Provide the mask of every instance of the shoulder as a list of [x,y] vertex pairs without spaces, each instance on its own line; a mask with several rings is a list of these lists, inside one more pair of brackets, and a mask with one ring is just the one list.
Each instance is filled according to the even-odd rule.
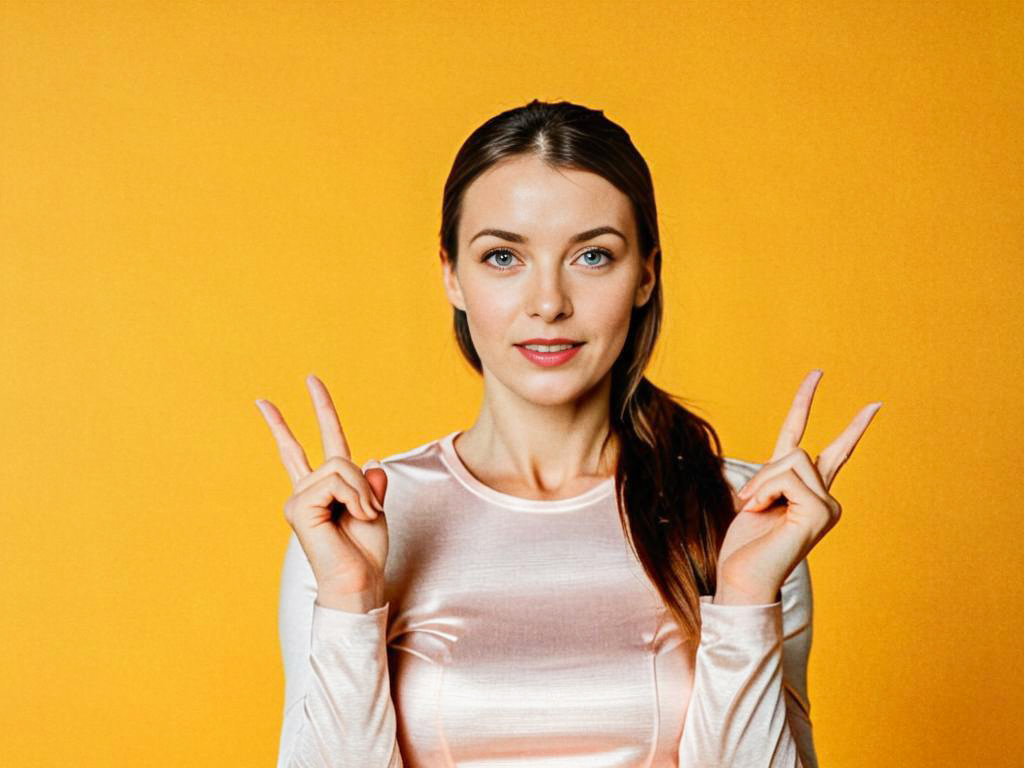
[[428,470],[444,469],[442,443],[447,437],[437,437],[412,448],[391,454],[381,458],[368,458],[360,467],[365,472],[368,468],[377,467],[382,468],[387,474],[390,480],[392,476],[410,472]]
[[754,462],[732,457],[723,457],[723,474],[732,486],[735,491],[740,488],[765,464]]
[[422,502],[425,493],[430,495],[440,484],[451,483],[451,474],[448,470],[443,454],[442,442],[446,437],[438,437],[406,450],[390,454],[382,458],[371,458],[362,463],[361,468],[363,472],[374,467],[382,469],[387,477],[387,489],[384,503],[386,512],[405,506]]
[[421,464],[425,461],[429,461],[431,455],[439,452],[439,446],[442,438],[436,438],[410,449],[392,454],[379,459],[373,458],[366,460],[361,467],[364,471],[370,467],[379,466],[387,470],[399,469],[406,465]]

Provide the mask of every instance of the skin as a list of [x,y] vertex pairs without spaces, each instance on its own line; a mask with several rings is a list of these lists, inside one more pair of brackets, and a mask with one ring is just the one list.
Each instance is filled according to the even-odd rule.
[[[630,200],[602,177],[585,171],[553,169],[532,156],[504,160],[476,179],[466,190],[458,235],[459,255],[454,267],[442,248],[440,252],[444,289],[452,305],[466,311],[470,332],[483,366],[484,398],[476,423],[455,440],[459,456],[472,473],[492,488],[526,498],[555,499],[579,495],[614,473],[617,446],[600,453],[610,425],[610,371],[626,340],[631,310],[649,300],[655,286],[653,253],[640,256]],[[799,445],[821,371],[814,370],[804,379],[783,425],[771,458],[735,497],[740,509],[728,530],[719,557],[716,605],[765,604],[775,602],[784,579],[839,519],[841,507],[827,491],[882,403],[868,404],[814,462]],[[387,479],[382,469],[368,468],[365,475],[352,457],[327,386],[312,374],[306,379],[322,433],[325,463],[314,471],[278,409],[267,400],[256,401],[273,435],[294,489],[284,509],[317,578],[319,605],[340,610],[364,612],[381,606],[388,539],[384,507]],[[533,337],[564,337],[585,342],[571,361],[552,368],[537,366],[513,345]],[[573,235],[601,226],[615,227],[626,239],[607,232],[574,244]],[[492,234],[473,237],[484,228],[519,234],[519,241]],[[345,506],[340,515],[331,515],[339,502]]]
[[841,515],[841,504],[828,492],[839,470],[846,462],[882,404],[878,401],[864,406],[842,432],[814,460],[798,445],[805,431],[814,394],[823,372],[815,368],[802,381],[779,433],[772,456],[736,495],[742,505],[728,530],[719,554],[718,581],[714,602],[722,604],[765,604],[776,601],[784,579],[838,521]]
[[[457,437],[454,446],[469,470],[486,484],[502,492],[534,499],[556,499],[578,495],[615,472],[615,452],[600,456],[601,444],[610,431],[610,372],[626,341],[631,311],[649,301],[655,285],[652,253],[641,259],[630,199],[602,177],[585,171],[554,169],[533,155],[504,160],[476,179],[466,190],[458,233],[459,251],[455,268],[442,248],[440,253],[444,288],[452,306],[466,311],[472,339],[483,366],[484,398],[476,423]],[[514,345],[527,339],[560,337],[585,342],[572,360],[548,369],[528,360]],[[602,226],[611,226],[626,237],[605,233],[579,243],[570,242],[574,235]],[[522,244],[491,234],[475,237],[483,229],[496,229],[521,235]]]

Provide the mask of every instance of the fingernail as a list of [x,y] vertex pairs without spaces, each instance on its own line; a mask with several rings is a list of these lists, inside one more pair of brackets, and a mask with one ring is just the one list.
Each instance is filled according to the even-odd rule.
[[742,508],[741,506],[740,512],[747,511],[755,505],[755,498],[750,498]]

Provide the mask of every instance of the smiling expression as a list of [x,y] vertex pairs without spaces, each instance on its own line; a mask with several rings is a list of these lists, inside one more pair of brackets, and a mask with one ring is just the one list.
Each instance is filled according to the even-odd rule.
[[[485,373],[532,402],[554,404],[570,401],[592,389],[609,373],[627,338],[632,310],[648,301],[655,284],[652,258],[640,259],[631,200],[602,176],[582,170],[554,169],[534,155],[504,159],[474,180],[464,193],[458,233],[458,264],[454,271],[442,254],[445,290],[452,305],[466,312],[469,329]],[[556,365],[541,365],[517,347],[530,339],[568,339],[582,344],[569,359]]]

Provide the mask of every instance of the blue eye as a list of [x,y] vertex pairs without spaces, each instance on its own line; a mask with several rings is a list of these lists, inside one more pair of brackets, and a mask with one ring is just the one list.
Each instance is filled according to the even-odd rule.
[[[512,252],[506,249],[495,249],[486,254],[483,260],[485,263],[493,256],[501,254],[502,255],[512,257]],[[510,266],[503,266],[494,264],[499,271],[504,271],[511,268]]]
[[[602,248],[590,248],[582,254],[581,258],[585,258],[593,256],[603,256],[607,258],[609,262],[614,260],[610,253],[606,250]],[[486,253],[483,260],[486,264],[493,256],[506,257],[514,257],[514,255],[510,250],[503,248],[497,248]],[[494,262],[490,262],[494,267],[500,271],[504,271],[511,269],[511,265],[503,266]],[[609,265],[606,263],[598,264],[587,264],[588,269],[600,269]]]
[[[604,255],[610,263],[613,259],[610,253],[604,249],[598,248],[593,248],[584,252],[581,258],[585,258],[589,256],[595,255],[599,257]],[[590,268],[601,268],[608,265],[606,264],[589,264]]]

